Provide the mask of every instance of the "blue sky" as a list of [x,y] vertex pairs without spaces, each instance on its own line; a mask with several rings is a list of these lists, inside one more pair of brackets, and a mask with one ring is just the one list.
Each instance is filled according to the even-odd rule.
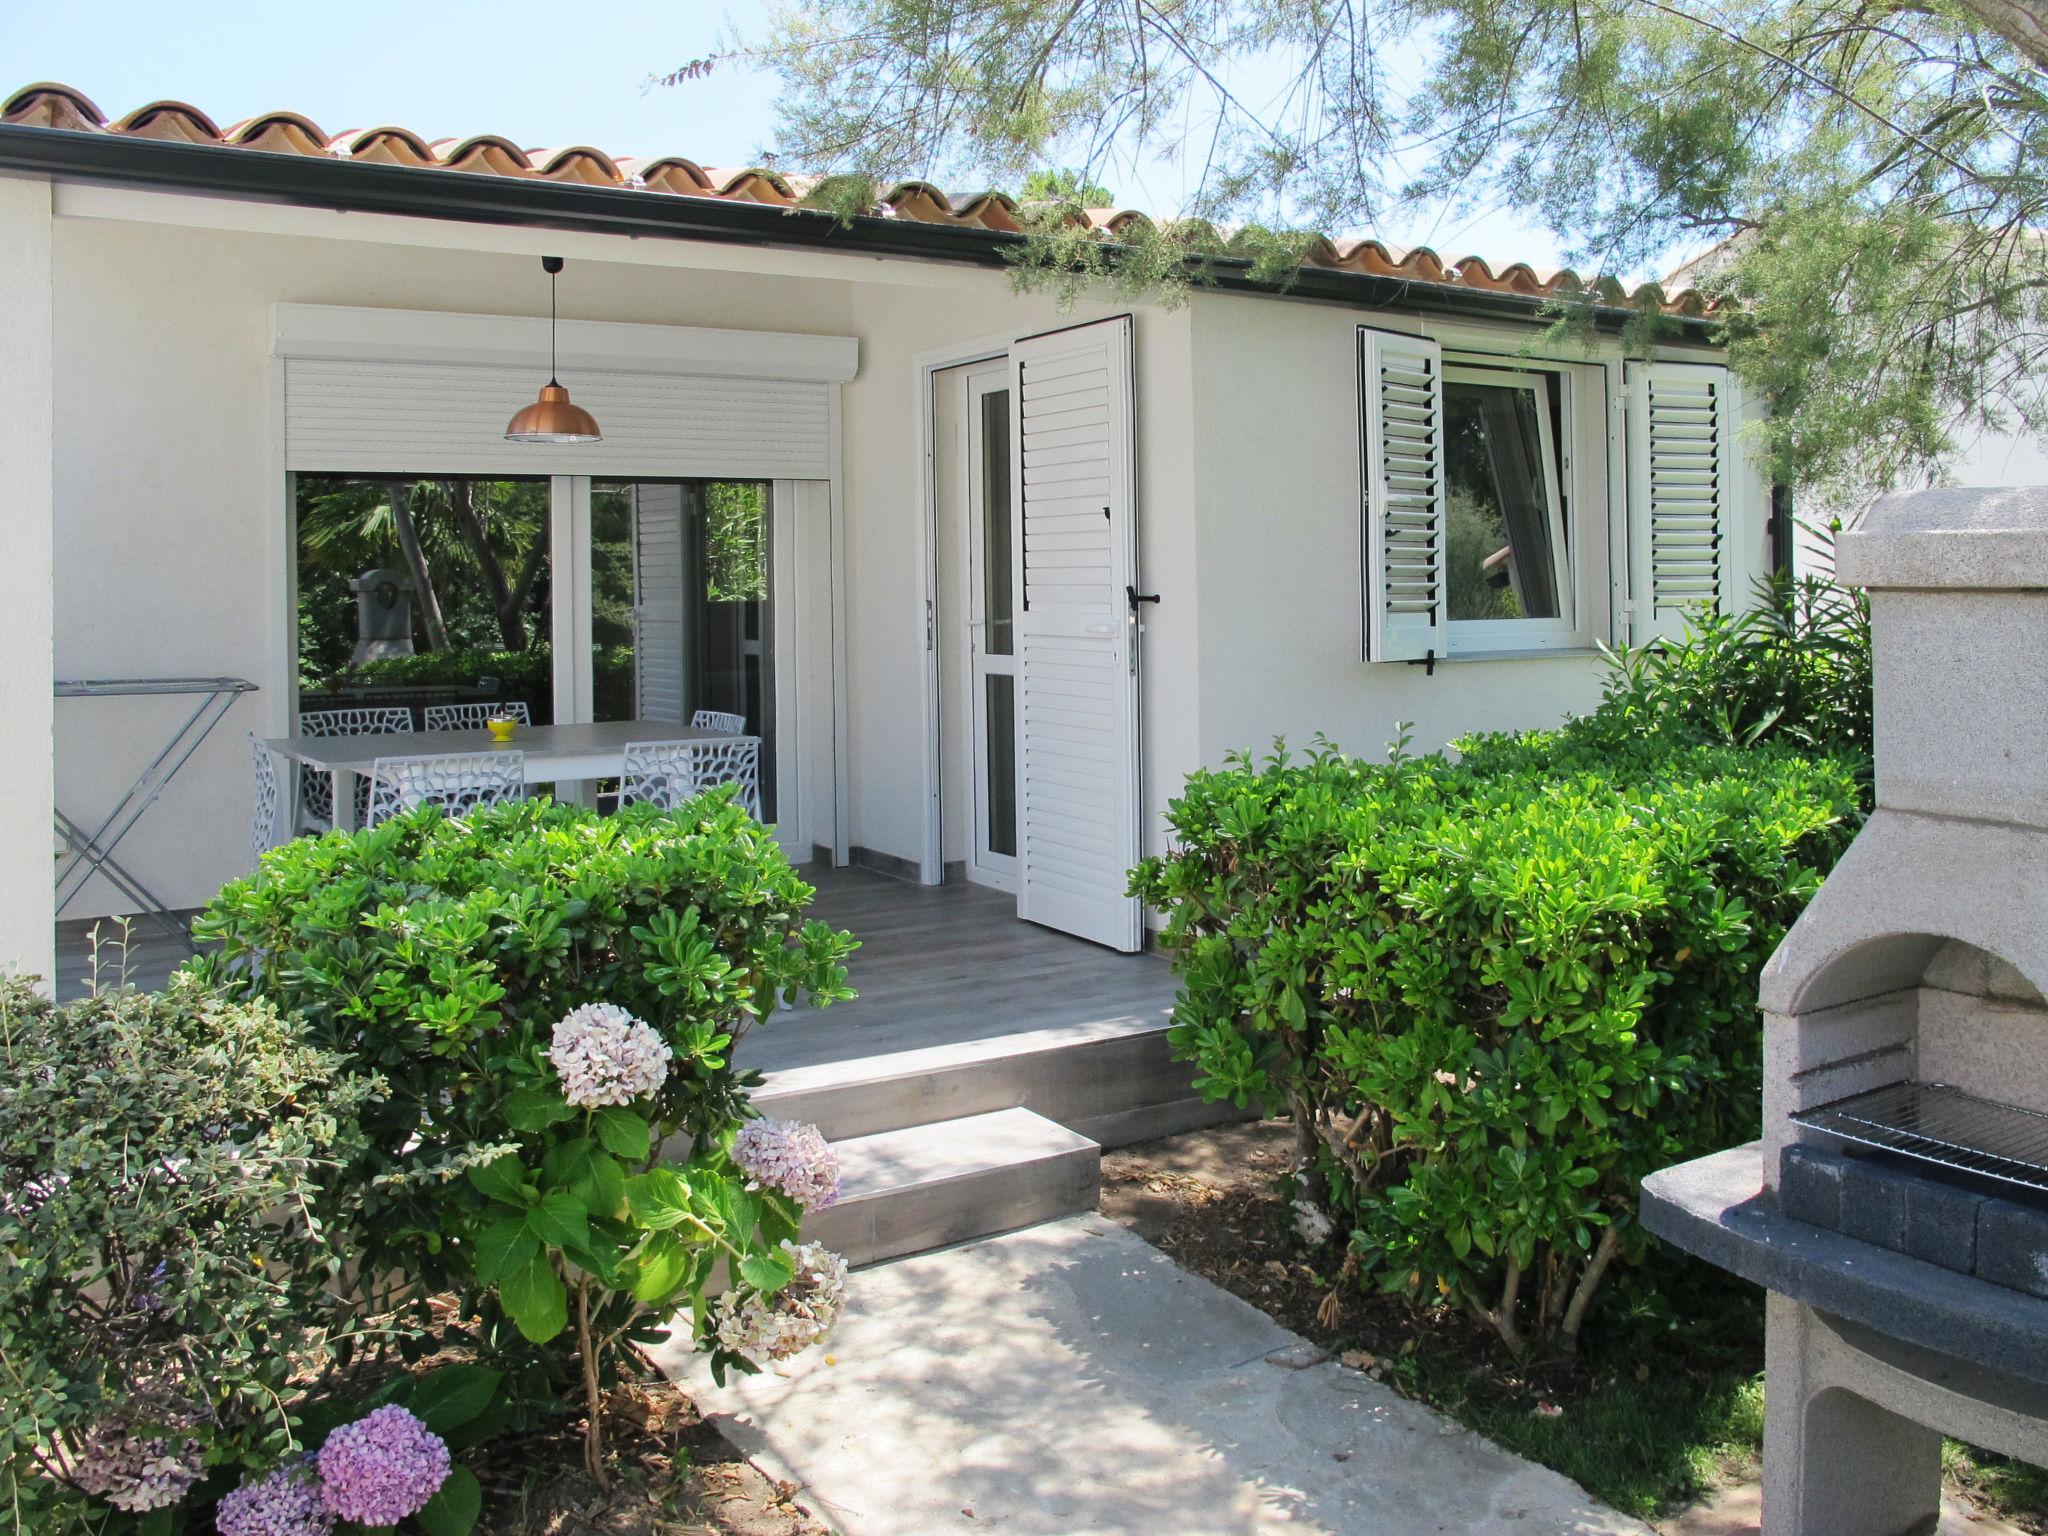
[[[146,0],[0,0],[0,93],[41,78],[78,86],[112,116],[164,96],[189,101],[224,125],[262,111],[291,107],[330,131],[398,123],[431,139],[496,131],[529,148],[587,142],[616,155],[682,154],[707,165],[741,166],[772,139],[772,82],[735,68],[674,88],[648,87],[648,76],[711,52],[727,15],[743,26],[757,13],[751,2],[722,6],[691,0],[612,0],[602,5],[505,0],[396,6],[256,4],[234,0],[179,7]],[[1427,219],[1418,227],[1375,231],[1393,243],[1430,245],[1447,254],[1475,251],[1495,261],[1555,262],[1558,244],[1547,232],[1507,213]],[[1122,204],[1170,214],[1183,191],[1177,169],[1154,162],[1106,177]]]

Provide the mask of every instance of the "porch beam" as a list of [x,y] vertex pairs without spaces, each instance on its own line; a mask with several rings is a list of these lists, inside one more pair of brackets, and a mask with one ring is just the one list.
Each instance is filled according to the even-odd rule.
[[[824,249],[869,256],[920,258],[1002,268],[1024,237],[991,230],[872,217],[844,220],[828,212],[572,183],[460,173],[19,125],[0,125],[0,168],[66,179],[181,190],[308,207],[655,238],[707,241],[788,249]],[[1533,322],[1544,320],[1544,298],[1318,268],[1300,269],[1284,290],[1251,275],[1251,261],[1225,257],[1206,264],[1217,290],[1338,303],[1364,309],[1393,309]],[[1714,321],[1673,315],[1674,334],[1696,340],[1712,334]],[[1595,307],[1596,325],[1617,331],[1637,316],[1633,310]]]
[[0,965],[55,981],[52,813],[54,809],[54,363],[51,188],[45,181],[0,177],[0,305],[0,357],[7,358],[9,383],[0,401],[0,503],[7,531],[6,559],[0,561],[0,718],[7,726],[0,734]]

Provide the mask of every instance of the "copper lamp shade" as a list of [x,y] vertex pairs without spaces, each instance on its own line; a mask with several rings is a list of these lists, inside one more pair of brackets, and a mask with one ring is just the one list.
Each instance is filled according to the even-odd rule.
[[556,329],[555,279],[565,265],[561,257],[543,256],[542,265],[550,278],[550,381],[542,388],[537,402],[518,411],[507,426],[505,436],[508,441],[543,444],[572,444],[601,442],[601,431],[592,414],[571,402],[568,392],[555,375]]
[[536,403],[524,407],[513,417],[504,435],[510,441],[542,444],[589,443],[600,441],[602,435],[597,423],[590,413],[572,402],[565,387],[553,381],[543,387]]

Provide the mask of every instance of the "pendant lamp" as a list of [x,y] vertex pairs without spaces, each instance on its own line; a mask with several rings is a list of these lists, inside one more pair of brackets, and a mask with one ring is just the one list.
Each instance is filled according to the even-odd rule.
[[556,444],[595,443],[603,438],[599,426],[589,412],[571,402],[568,392],[555,376],[556,328],[555,280],[565,264],[559,256],[542,257],[542,264],[550,279],[550,380],[541,390],[537,402],[520,410],[509,423],[505,433],[506,440],[525,443]]

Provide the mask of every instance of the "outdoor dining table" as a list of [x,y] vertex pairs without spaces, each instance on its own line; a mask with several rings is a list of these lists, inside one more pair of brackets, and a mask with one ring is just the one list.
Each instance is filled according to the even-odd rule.
[[378,758],[514,752],[524,753],[524,774],[528,783],[561,783],[621,777],[627,743],[653,741],[731,740],[730,735],[671,721],[636,721],[519,726],[510,742],[497,742],[485,727],[321,737],[298,735],[266,740],[266,745],[278,755],[332,776],[335,827],[348,831],[356,828],[356,783],[370,775]]

